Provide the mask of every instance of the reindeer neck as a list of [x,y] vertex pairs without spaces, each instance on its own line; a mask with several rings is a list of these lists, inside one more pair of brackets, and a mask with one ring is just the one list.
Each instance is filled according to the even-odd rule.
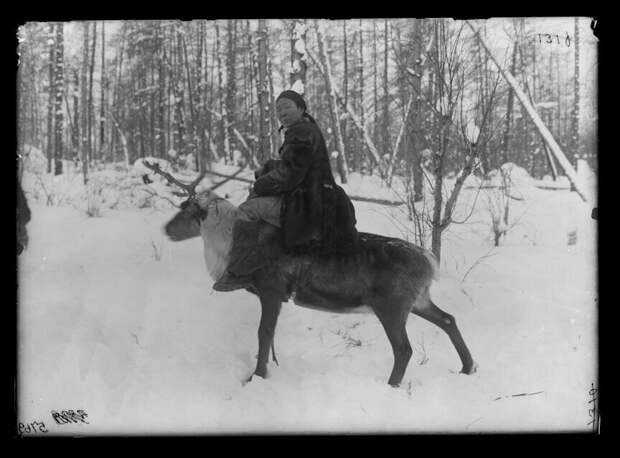
[[231,203],[224,199],[219,198],[210,202],[208,206],[208,216],[201,226],[201,234],[203,239],[205,260],[207,269],[210,275],[214,280],[218,280],[224,273],[228,265],[229,259],[229,255],[232,244],[232,236],[233,226],[238,217],[240,210]]

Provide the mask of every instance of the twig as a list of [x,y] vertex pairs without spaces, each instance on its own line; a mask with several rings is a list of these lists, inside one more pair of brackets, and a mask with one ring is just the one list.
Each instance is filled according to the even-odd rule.
[[149,187],[144,187],[141,189],[148,192],[151,196],[152,197],[159,197],[166,200],[171,203],[174,207],[178,208],[179,204],[176,203],[172,201],[172,200],[165,196],[161,195]]
[[461,281],[461,285],[465,280],[468,275],[482,260],[492,256],[491,252],[495,249],[495,246],[492,246],[490,250],[484,255],[476,260],[470,267],[466,272]]
[[498,400],[505,398],[515,397],[519,397],[530,396],[540,394],[544,392],[545,391],[536,391],[538,392],[530,393],[521,393],[509,395],[500,396],[494,399],[495,401]]
[[482,185],[478,187],[476,195],[469,214],[461,221],[452,220],[452,223],[457,224],[463,224],[469,220],[473,213],[480,193],[482,188]]

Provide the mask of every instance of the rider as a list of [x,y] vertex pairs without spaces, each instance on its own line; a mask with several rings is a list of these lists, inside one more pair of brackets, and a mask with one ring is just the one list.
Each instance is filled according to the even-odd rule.
[[282,247],[287,253],[348,254],[357,251],[359,244],[354,207],[344,190],[336,184],[331,169],[325,141],[316,121],[306,111],[306,103],[301,95],[291,90],[286,90],[279,95],[276,101],[277,116],[285,133],[284,141],[279,151],[280,159],[267,161],[255,174],[256,180],[246,201],[239,206],[241,217],[234,225],[232,247],[227,272],[213,285],[216,291],[229,291],[251,286],[251,274],[263,265],[264,258],[259,241],[259,227],[262,220],[282,229]]

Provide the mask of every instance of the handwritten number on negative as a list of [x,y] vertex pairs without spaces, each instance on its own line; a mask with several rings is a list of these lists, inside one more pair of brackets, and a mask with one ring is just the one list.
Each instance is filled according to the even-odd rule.
[[35,422],[28,423],[18,422],[18,431],[19,435],[30,434],[39,432],[43,433],[47,433],[48,431],[45,426],[44,422],[33,421]]
[[90,423],[86,420],[87,414],[84,410],[77,410],[77,412],[70,410],[63,410],[59,413],[53,409],[51,412],[52,417],[56,422],[58,424],[76,423],[81,422],[88,424]]

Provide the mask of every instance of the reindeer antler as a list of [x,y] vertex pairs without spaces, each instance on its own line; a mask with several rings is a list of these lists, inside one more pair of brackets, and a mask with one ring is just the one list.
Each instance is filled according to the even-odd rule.
[[194,196],[196,193],[195,188],[205,176],[206,172],[204,169],[200,174],[192,183],[188,184],[181,182],[168,173],[163,171],[157,163],[153,164],[149,163],[147,160],[143,160],[143,164],[154,172],[166,178],[169,182],[178,186],[187,192],[188,196]]

